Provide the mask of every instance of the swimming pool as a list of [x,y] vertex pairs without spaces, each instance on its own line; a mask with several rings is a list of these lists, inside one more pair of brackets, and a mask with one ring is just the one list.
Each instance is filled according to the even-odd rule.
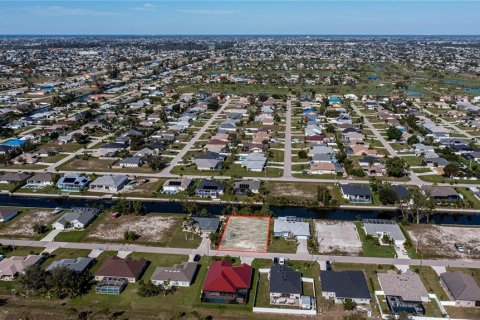
[[408,92],[407,90],[407,95],[417,95],[415,96],[426,94],[423,92],[418,91],[410,90]]
[[480,93],[480,88],[466,88],[465,91],[467,93],[473,93],[477,94]]
[[25,140],[15,139],[14,140],[10,140],[5,142],[5,143],[2,144],[8,146],[17,147],[22,146],[26,142]]
[[341,103],[341,99],[338,97],[329,97],[328,99],[330,103]]

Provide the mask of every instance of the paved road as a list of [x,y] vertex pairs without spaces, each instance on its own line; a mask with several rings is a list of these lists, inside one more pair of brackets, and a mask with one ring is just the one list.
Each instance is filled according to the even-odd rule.
[[449,267],[480,268],[480,261],[466,260],[429,260],[407,259],[381,258],[349,256],[313,255],[306,253],[287,254],[281,253],[267,253],[239,252],[235,253],[230,251],[227,252],[215,250],[211,250],[203,246],[196,249],[173,248],[165,247],[158,247],[130,244],[110,244],[88,243],[60,242],[25,240],[0,239],[1,245],[9,245],[31,247],[37,247],[49,249],[59,248],[96,250],[97,249],[115,251],[126,251],[147,253],[189,255],[196,254],[214,256],[238,256],[242,258],[255,258],[272,259],[275,257],[281,256],[291,260],[310,261],[323,261],[328,260],[332,262],[345,263],[395,265],[415,265]]
[[229,103],[230,99],[227,99],[226,101],[212,116],[197,133],[183,148],[171,161],[169,165],[163,170],[159,176],[168,177],[170,176],[170,172],[177,163],[180,162],[185,155],[201,137],[209,127],[215,120],[223,111]]
[[478,138],[461,129],[455,125],[445,120],[439,115],[433,113],[429,111],[425,108],[421,108],[418,104],[414,105],[420,110],[424,111],[423,112],[433,116],[435,116],[436,119],[440,119],[443,124],[447,127],[449,127],[466,136],[467,138],[472,139],[476,139]]
[[[361,115],[364,119],[364,122],[372,132],[375,136],[383,145],[389,154],[390,156],[394,157],[398,155],[398,153],[388,142],[380,133],[377,128],[374,127],[368,119],[358,107],[353,103],[351,103],[351,106],[360,117]],[[427,184],[427,183],[421,180],[416,174],[416,173],[411,170],[409,172],[409,177],[411,181],[409,183],[413,185],[418,185]]]
[[292,118],[291,101],[289,100],[287,101],[286,120],[286,129],[285,134],[284,149],[283,178],[292,178],[292,149],[291,145],[292,143],[291,136],[292,126],[291,121],[292,123]]
[[[112,133],[111,133],[104,136],[98,138],[89,143],[86,147],[87,148],[82,148],[64,158],[57,162],[50,165],[46,170],[46,171],[51,172],[57,172],[56,168],[69,161],[75,157],[76,156],[81,154],[89,149],[98,143],[108,138],[114,134]],[[69,173],[71,172],[66,172]]]

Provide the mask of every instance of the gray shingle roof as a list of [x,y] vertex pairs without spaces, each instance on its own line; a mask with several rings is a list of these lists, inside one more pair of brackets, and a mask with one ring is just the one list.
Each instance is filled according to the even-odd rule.
[[288,267],[284,265],[273,265],[270,270],[270,293],[300,294],[302,294],[302,288],[301,273],[293,270]]
[[480,301],[480,288],[471,275],[461,272],[448,272],[440,274],[440,276],[455,300],[464,301]]
[[322,291],[327,292],[335,292],[336,298],[357,299],[369,299],[371,298],[369,289],[364,275],[362,271],[352,270],[345,271],[321,271],[320,274]]
[[59,267],[65,267],[72,271],[79,273],[83,272],[88,266],[92,263],[93,259],[88,257],[78,257],[80,258],[72,259],[63,259],[55,261],[45,270],[47,271],[51,271]]

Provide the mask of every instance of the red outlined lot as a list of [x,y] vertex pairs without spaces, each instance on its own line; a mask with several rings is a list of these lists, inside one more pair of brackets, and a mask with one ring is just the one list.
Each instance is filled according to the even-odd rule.
[[225,225],[217,250],[221,251],[242,252],[259,252],[263,253],[268,251],[268,243],[270,231],[271,219],[270,217],[262,216],[247,216],[231,215],[227,217]]

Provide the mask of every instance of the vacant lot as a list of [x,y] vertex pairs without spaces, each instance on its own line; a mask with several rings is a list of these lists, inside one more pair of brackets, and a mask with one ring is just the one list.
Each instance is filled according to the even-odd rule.
[[39,209],[26,209],[24,210],[20,210],[20,214],[13,219],[2,226],[0,230],[0,234],[6,236],[20,236],[31,237],[35,235],[33,228],[33,226],[37,223],[43,224],[49,226],[50,224],[56,217],[51,214],[51,210]]
[[133,231],[140,235],[139,241],[154,242],[159,242],[163,241],[166,233],[174,226],[178,219],[173,217],[159,216],[150,215],[148,216],[122,216],[116,220],[112,220],[108,217],[95,228],[87,237],[90,238],[115,241],[124,239],[124,231]]
[[[429,225],[411,225],[406,227],[406,228],[412,239],[414,245],[417,245],[417,240],[419,250],[424,258],[430,257],[461,258],[469,258],[476,259],[480,258],[480,228],[471,228],[443,226]],[[456,243],[460,243],[464,245],[466,249],[466,253],[461,253],[457,251],[454,245]]]
[[266,252],[269,232],[270,218],[268,217],[252,217],[230,216],[229,215],[219,248],[219,250],[234,251],[247,251]]
[[317,221],[315,223],[315,233],[319,246],[319,253],[340,253],[357,254],[362,251],[362,244],[358,234],[354,223],[346,221]]
[[272,197],[289,198],[301,199],[306,200],[316,200],[317,196],[317,184],[311,183],[294,183],[280,182],[282,183],[274,182],[268,183],[268,188]]

